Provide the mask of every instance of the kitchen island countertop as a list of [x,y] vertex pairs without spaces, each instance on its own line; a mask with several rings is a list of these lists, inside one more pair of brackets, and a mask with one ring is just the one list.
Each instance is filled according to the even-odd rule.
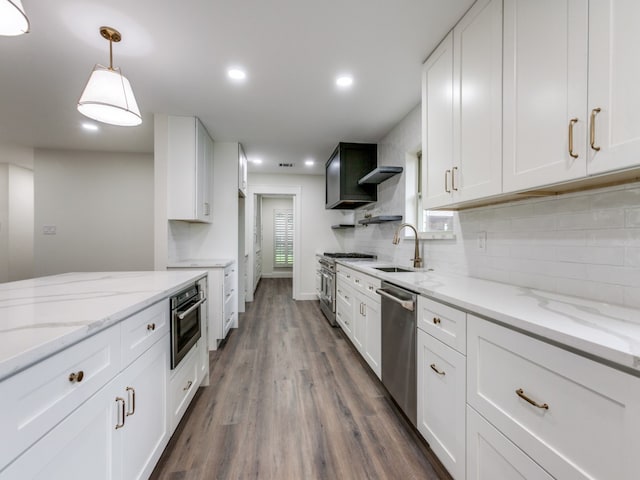
[[13,374],[132,315],[137,312],[169,296],[206,275],[206,271],[176,270],[172,271],[101,272],[69,273],[0,284],[0,380]]
[[629,370],[640,377],[640,312],[636,309],[524,287],[453,274],[441,274],[423,269],[410,272],[390,273],[379,271],[373,267],[390,265],[389,263],[340,259],[336,263],[344,265],[482,317],[516,328],[543,339]]

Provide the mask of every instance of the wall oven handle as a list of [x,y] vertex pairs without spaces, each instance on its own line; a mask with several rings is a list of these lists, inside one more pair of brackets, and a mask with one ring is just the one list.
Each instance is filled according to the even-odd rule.
[[415,307],[415,302],[412,300],[404,300],[397,297],[391,294],[383,288],[378,288],[380,289],[376,289],[376,293],[395,302],[399,304],[404,308],[410,311],[414,311]]
[[206,301],[206,297],[204,299],[201,292],[201,297],[199,301],[194,304],[185,311],[181,312],[176,312],[178,319],[182,320]]

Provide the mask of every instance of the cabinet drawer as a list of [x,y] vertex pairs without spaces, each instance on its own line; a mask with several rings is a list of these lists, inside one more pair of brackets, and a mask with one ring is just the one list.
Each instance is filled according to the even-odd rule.
[[458,351],[464,354],[466,353],[466,313],[422,296],[418,296],[418,310],[417,327]]
[[235,311],[231,311],[229,315],[225,317],[224,321],[223,330],[223,337],[227,338],[226,337],[229,331],[232,327],[234,325],[235,321],[237,315]]
[[[0,437],[0,469],[46,433],[103,386],[121,370],[120,323],[82,341],[7,379],[0,383],[0,423],[2,430]],[[70,374],[82,372],[81,381],[70,381]]]
[[417,330],[417,354],[418,396],[417,427],[443,465],[455,479],[464,479],[465,471],[465,432],[466,386],[466,360],[464,356],[425,332]]
[[[637,445],[637,433],[640,429],[640,379],[517,332],[470,315],[468,319],[468,403],[487,419],[552,475],[557,478],[598,479],[635,479],[640,468],[640,457],[633,445]],[[539,405],[531,404],[520,396],[525,396]]]
[[169,304],[166,300],[155,304],[125,320],[121,325],[122,341],[123,368],[125,367],[147,350],[148,348],[161,338],[170,330],[169,321]]
[[198,377],[199,363],[201,343],[199,340],[181,362],[178,368],[174,373],[170,380],[169,385],[170,407],[171,409],[169,417],[170,417],[171,431],[175,430],[184,414],[197,390],[198,384]]
[[235,266],[230,266],[225,268],[223,278],[224,278],[223,289],[225,295],[230,292],[233,288],[234,284],[235,270]]
[[525,479],[530,480],[552,480],[552,477],[475,411],[467,405],[467,480]]
[[229,316],[234,310],[235,312],[235,295],[233,290],[226,294],[225,293],[223,308],[223,318],[225,318]]

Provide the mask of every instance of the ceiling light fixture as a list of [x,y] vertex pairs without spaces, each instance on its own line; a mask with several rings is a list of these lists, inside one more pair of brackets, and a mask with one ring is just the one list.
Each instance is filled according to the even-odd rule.
[[314,161],[310,159],[309,159],[305,161],[305,165],[308,166],[312,166],[314,165]]
[[104,123],[121,126],[137,126],[143,122],[130,84],[127,78],[123,76],[119,68],[113,66],[112,44],[121,40],[121,34],[113,28],[102,26],[99,33],[109,41],[109,68],[96,64],[83,91],[77,106],[79,112],[88,117]]
[[352,86],[354,81],[353,77],[349,75],[341,75],[343,76],[339,76],[336,80],[336,85],[339,87],[343,88],[347,88]]
[[238,68],[232,68],[227,71],[228,76],[233,80],[240,81],[245,80],[247,75],[245,71]]
[[257,164],[261,164],[263,163],[262,159],[258,158],[256,158],[252,160],[252,163]]
[[29,31],[29,21],[25,13],[21,0],[0,0],[0,35],[5,36],[15,36],[30,32]]
[[83,129],[90,131],[98,131],[99,129],[100,128],[96,125],[91,123],[83,123],[82,125]]

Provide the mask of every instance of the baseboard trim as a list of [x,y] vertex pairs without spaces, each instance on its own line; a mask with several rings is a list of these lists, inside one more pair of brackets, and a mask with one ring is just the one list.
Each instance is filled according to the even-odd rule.
[[271,273],[262,273],[261,276],[263,278],[293,278],[293,273],[291,272],[273,272]]

